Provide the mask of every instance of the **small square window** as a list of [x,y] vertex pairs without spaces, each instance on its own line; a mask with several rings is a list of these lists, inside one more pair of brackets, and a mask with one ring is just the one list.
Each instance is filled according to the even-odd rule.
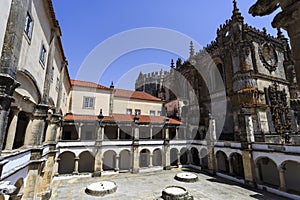
[[93,97],[83,97],[83,108],[86,109],[93,109],[94,107],[95,98]]
[[130,114],[131,116],[132,112],[132,109],[126,109],[126,114]]
[[155,111],[151,110],[150,111],[150,116],[155,116]]
[[31,40],[33,27],[33,21],[30,15],[28,14],[30,13],[27,13],[25,25],[24,32],[25,30],[25,33],[29,40]]
[[161,111],[157,111],[157,115],[160,116],[161,116]]
[[44,65],[45,65],[46,57],[46,51],[47,53],[45,46],[42,44],[40,55],[40,62]]
[[141,110],[139,109],[135,109],[135,115],[140,115],[141,114]]

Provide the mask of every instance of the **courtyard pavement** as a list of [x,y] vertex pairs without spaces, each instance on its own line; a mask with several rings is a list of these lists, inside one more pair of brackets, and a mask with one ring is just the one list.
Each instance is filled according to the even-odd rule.
[[[136,174],[126,173],[114,175],[108,175],[95,178],[83,176],[69,177],[55,177],[52,184],[52,200],[85,200],[89,199],[94,200],[94,199],[109,200],[155,200],[160,198],[162,190],[167,186],[175,185],[184,187],[188,190],[189,194],[193,196],[195,200],[246,200],[250,199],[267,200],[282,200],[287,199],[267,192],[258,190],[248,187],[217,177],[210,176],[203,173],[192,172],[198,175],[199,181],[192,183],[185,183],[177,181],[173,178],[176,174],[182,171],[181,169],[173,169],[168,171],[143,172]],[[118,187],[116,193],[107,195],[103,197],[95,197],[85,194],[85,187],[92,183],[93,183],[105,180],[110,181],[114,181]]]

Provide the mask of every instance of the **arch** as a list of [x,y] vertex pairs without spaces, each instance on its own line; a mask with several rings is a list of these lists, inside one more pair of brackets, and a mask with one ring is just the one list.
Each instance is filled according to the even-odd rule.
[[153,159],[152,164],[153,162],[153,166],[162,166],[162,153],[161,149],[155,149],[153,152],[153,157],[152,157]]
[[29,119],[28,114],[22,111],[20,113],[19,111],[17,124],[16,131],[13,145],[13,149],[15,149],[19,148],[24,145],[25,135],[26,135],[26,131],[29,121]]
[[149,167],[150,161],[150,151],[148,149],[144,149],[140,151],[140,158],[139,163],[140,167]]
[[92,173],[94,170],[95,161],[94,157],[91,152],[87,151],[85,151],[83,152],[79,155],[79,157],[78,172],[82,173],[83,172],[88,172]]
[[227,156],[223,151],[219,151],[216,153],[217,167],[217,171],[220,172],[225,173],[229,173],[229,164]]
[[105,152],[103,156],[103,170],[114,170],[116,167],[116,152],[112,150],[109,150]]
[[176,148],[172,148],[170,151],[170,160],[171,166],[177,166],[178,164],[178,150]]
[[275,162],[269,158],[267,157],[262,157],[257,159],[256,164],[259,173],[256,175],[259,177],[257,177],[262,183],[278,188],[280,184],[279,174],[277,166]]
[[129,170],[132,168],[132,164],[131,160],[132,162],[131,154],[129,150],[122,150],[120,153],[120,170]]
[[230,164],[232,167],[232,171],[233,175],[240,178],[244,178],[244,169],[242,155],[238,153],[235,152],[230,155]]
[[187,151],[189,151],[185,148],[182,148],[180,151],[180,163],[183,165],[188,164],[188,155]]
[[67,151],[62,153],[58,156],[59,160],[58,173],[61,174],[72,174],[74,172],[75,166],[75,154],[72,152]]
[[206,148],[202,148],[200,152],[201,166],[203,169],[208,169],[208,152]]
[[194,147],[191,148],[192,160],[192,164],[197,165],[195,166],[200,166],[200,161],[199,154],[198,150]]
[[284,171],[284,175],[286,184],[286,188],[288,192],[300,193],[299,182],[300,184],[300,170],[299,172],[300,167],[300,163],[295,161],[289,160],[281,164],[281,166]]
[[15,90],[22,95],[25,96],[29,97],[33,102],[37,104],[41,102],[41,92],[40,88],[39,88],[36,80],[32,74],[27,70],[23,68],[21,68],[17,73],[17,81],[21,83],[20,87],[19,87]]

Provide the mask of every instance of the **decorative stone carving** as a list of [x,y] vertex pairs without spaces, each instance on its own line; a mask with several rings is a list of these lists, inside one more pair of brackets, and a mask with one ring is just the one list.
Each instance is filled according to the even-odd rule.
[[265,43],[259,48],[259,52],[260,58],[265,67],[269,70],[270,73],[276,70],[277,65],[278,61],[278,57],[276,51],[273,46],[267,43]]

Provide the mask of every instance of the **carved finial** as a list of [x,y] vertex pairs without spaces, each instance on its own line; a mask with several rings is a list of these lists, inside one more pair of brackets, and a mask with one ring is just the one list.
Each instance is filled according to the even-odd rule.
[[266,27],[262,27],[264,28],[262,29],[264,34],[267,34],[267,30]]
[[280,28],[277,28],[277,38],[279,39],[283,39],[284,37],[284,36]]
[[233,0],[233,8],[232,15],[233,13],[232,17],[232,20],[240,21],[243,22],[243,18],[244,19],[239,10],[237,6],[237,4],[236,0]]
[[190,56],[194,56],[194,48],[192,40],[190,43]]
[[176,67],[174,65],[174,61],[175,60],[171,59],[171,68],[172,68]]
[[100,109],[100,112],[98,116],[98,120],[101,121],[102,121],[104,117],[102,113],[102,109]]
[[114,88],[114,84],[112,80],[110,87],[112,90]]

